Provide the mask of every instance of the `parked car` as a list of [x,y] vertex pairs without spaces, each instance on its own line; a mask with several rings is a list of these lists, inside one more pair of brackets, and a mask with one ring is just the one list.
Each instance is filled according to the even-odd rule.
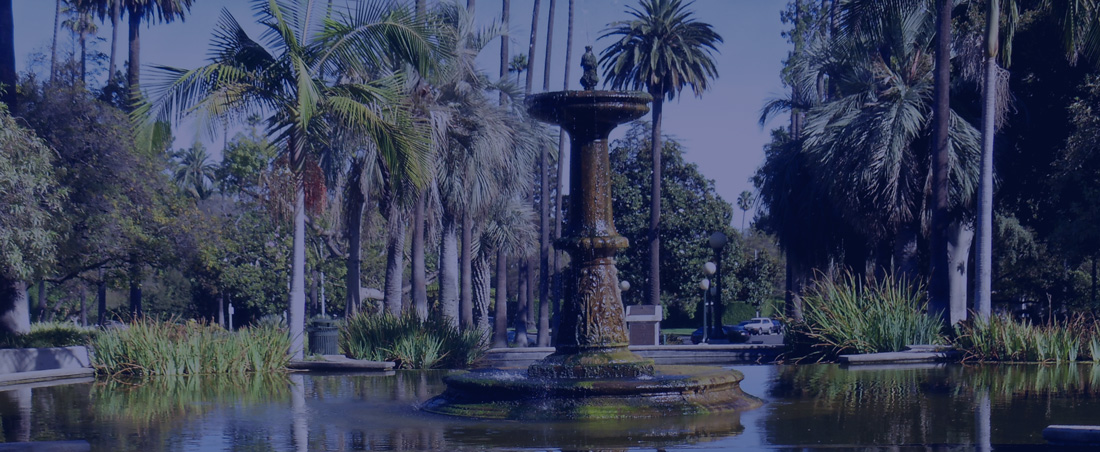
[[753,334],[777,334],[781,332],[782,326],[778,321],[773,321],[772,319],[763,317],[756,317],[745,322],[744,329]]
[[[725,325],[721,328],[723,329],[722,337],[716,337],[713,335],[709,335],[708,340],[726,340],[732,343],[737,343],[746,342],[749,338],[749,333],[740,325]],[[703,328],[698,328],[691,334],[691,340],[693,344],[698,344],[702,342],[703,336]]]

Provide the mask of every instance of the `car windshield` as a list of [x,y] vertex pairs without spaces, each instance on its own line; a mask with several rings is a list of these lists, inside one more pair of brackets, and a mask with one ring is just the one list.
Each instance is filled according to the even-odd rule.
[[736,325],[742,327],[751,323],[753,323],[754,322],[750,320],[748,321],[742,321]]

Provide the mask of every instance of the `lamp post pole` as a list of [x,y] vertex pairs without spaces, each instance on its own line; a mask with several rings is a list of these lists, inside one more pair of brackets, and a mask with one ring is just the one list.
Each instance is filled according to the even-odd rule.
[[709,239],[709,244],[715,253],[715,293],[711,301],[714,310],[712,318],[714,334],[719,334],[722,330],[723,305],[722,302],[722,250],[726,245],[728,241],[728,237],[723,233],[719,231],[712,234]]
[[[708,322],[708,312],[713,304],[713,296],[708,297],[712,289],[710,279],[717,271],[717,265],[713,262],[705,262],[702,269],[705,276],[700,283],[700,287],[703,292],[703,336],[702,343],[708,343],[711,328]],[[713,312],[710,311],[711,317],[713,317]]]
[[703,278],[700,282],[699,286],[702,291],[703,297],[702,299],[703,303],[703,313],[702,338],[701,343],[708,343],[709,341],[707,315],[708,300],[707,296],[708,290],[710,286],[710,282],[708,278]]

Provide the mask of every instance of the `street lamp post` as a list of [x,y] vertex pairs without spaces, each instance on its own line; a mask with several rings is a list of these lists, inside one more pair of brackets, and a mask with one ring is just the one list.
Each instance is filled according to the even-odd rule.
[[708,278],[703,278],[700,282],[699,286],[703,294],[703,315],[702,338],[701,343],[708,343],[709,341],[708,337],[707,316],[707,310],[708,302],[707,293],[710,286],[710,282]]
[[703,266],[703,272],[705,277],[700,283],[700,287],[703,291],[703,342],[706,343],[710,335],[708,330],[712,329],[708,323],[708,312],[712,318],[713,314],[712,308],[714,299],[712,290],[714,290],[709,279],[715,275],[717,268],[716,263],[707,261]]
[[721,272],[722,266],[722,250],[728,242],[728,237],[720,231],[716,231],[709,238],[709,246],[714,250],[715,256],[715,281],[714,288],[715,294],[711,301],[714,308],[714,314],[712,318],[713,326],[713,334],[719,334],[722,330],[723,307],[722,300],[722,276]]

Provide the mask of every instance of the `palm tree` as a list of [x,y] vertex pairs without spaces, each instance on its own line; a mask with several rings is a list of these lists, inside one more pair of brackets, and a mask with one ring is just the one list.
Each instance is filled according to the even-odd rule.
[[409,128],[411,121],[400,103],[400,73],[361,83],[331,76],[339,70],[351,71],[353,75],[370,73],[392,65],[383,58],[388,55],[410,63],[421,71],[428,70],[431,46],[423,29],[408,12],[379,2],[360,3],[357,9],[334,20],[324,20],[323,14],[313,14],[316,1],[277,2],[256,0],[254,6],[261,24],[267,28],[266,46],[250,38],[233,16],[224,10],[212,43],[212,62],[192,70],[158,67],[165,80],[151,91],[153,101],[137,110],[138,117],[165,119],[195,113],[201,120],[253,112],[268,116],[268,133],[285,145],[285,154],[295,175],[294,228],[289,322],[292,344],[289,353],[294,360],[302,357],[305,304],[304,280],[305,258],[305,201],[303,171],[309,155],[324,143],[333,124],[341,124],[369,136],[390,169],[418,182],[422,178],[418,161],[426,152],[424,144]]
[[[894,246],[894,259],[903,274],[916,275],[916,245],[926,207],[926,190],[930,164],[934,167],[934,159],[924,154],[924,140],[935,136],[929,133],[930,113],[934,125],[934,46],[937,31],[931,10],[918,3],[899,2],[896,6],[879,12],[866,22],[847,24],[852,31],[833,40],[828,66],[836,97],[810,110],[807,115],[804,134],[807,150],[823,167],[820,176],[851,223],[873,244]],[[951,190],[946,212],[952,220],[943,231],[947,241],[960,212],[965,211],[976,190],[978,132],[949,109],[949,176]]]
[[[723,40],[708,24],[696,21],[683,0],[641,0],[640,9],[630,7],[627,11],[634,19],[612,23],[601,37],[617,37],[619,39],[601,53],[600,62],[604,70],[605,83],[616,89],[643,89],[653,96],[651,143],[654,149],[661,149],[661,124],[664,99],[672,100],[688,85],[698,97],[708,88],[709,80],[718,76],[712,54]],[[650,254],[648,303],[654,305],[660,305],[660,286],[659,225],[661,206],[661,152],[652,152],[653,166],[650,221],[648,239]]]
[[[1001,76],[1005,71],[998,64],[998,57],[1007,69],[1011,59],[1012,41],[1020,14],[1017,0],[1007,0],[1004,4],[997,0],[989,0],[986,12],[985,49],[983,61],[983,107],[981,174],[977,207],[977,231],[978,241],[975,260],[976,278],[974,293],[974,304],[979,318],[988,319],[991,313],[993,200],[993,150],[995,133],[1005,110],[1007,87],[999,86],[999,81],[1008,79]],[[1063,46],[1068,60],[1074,63],[1081,53],[1093,59],[1100,55],[1100,23],[1097,18],[1100,8],[1095,2],[1080,2],[1068,0],[1044,2],[1043,7],[1050,7],[1050,13],[1063,31]],[[1003,14],[1008,19],[1005,24],[1006,34],[1002,43],[1000,19]]]
[[16,93],[15,88],[17,81],[15,65],[13,13],[11,0],[0,0],[0,89],[4,90],[0,97],[0,101],[6,104],[9,111],[16,110]]
[[60,26],[63,0],[55,0],[55,14],[53,28],[53,35],[51,43],[50,77],[49,78],[50,81],[54,80],[57,70],[57,43]]
[[206,200],[214,191],[214,173],[217,166],[210,158],[201,142],[196,142],[192,147],[175,152],[172,157],[177,163],[177,167],[173,174],[173,178],[178,187],[192,197],[199,200]]
[[751,191],[745,190],[739,196],[737,200],[737,205],[743,212],[742,225],[741,230],[744,231],[744,227],[745,217],[747,216],[747,212],[752,206],[755,201],[754,197]]
[[140,27],[143,21],[152,22],[170,23],[177,19],[184,20],[184,16],[188,13],[194,0],[121,0],[128,16],[128,37],[129,61],[127,81],[132,97],[140,95],[139,87],[140,69]]
[[93,35],[98,31],[96,25],[92,19],[90,10],[83,9],[76,5],[65,7],[65,12],[71,16],[62,22],[62,26],[71,31],[73,34],[77,35],[80,52],[80,71],[79,69],[80,80],[82,84],[86,82],[87,52],[87,39],[89,35]]
[[516,85],[519,85],[520,81],[519,76],[528,69],[528,59],[526,54],[516,54],[509,63],[508,72],[516,74]]
[[106,20],[110,20],[112,32],[110,43],[109,61],[108,70],[108,85],[112,85],[114,82],[117,63],[117,51],[118,23],[121,17],[123,0],[71,0],[71,3],[80,10],[95,14],[101,21]]
[[[550,143],[544,143],[540,148],[540,153],[538,165],[540,189],[540,197],[539,284],[539,313],[538,346],[549,346],[551,342],[550,337],[550,273],[552,261],[550,259],[550,186],[549,171],[550,159],[549,155]],[[543,84],[543,92],[550,91],[550,65],[552,53],[554,13],[556,4],[555,0],[550,0],[548,14]]]
[[[565,166],[565,158],[568,154],[568,138],[565,130],[559,127],[557,170],[555,198],[555,205],[554,240],[560,239],[562,234],[562,226],[564,218],[563,197]],[[563,254],[562,250],[554,249],[553,270],[554,289],[552,298],[554,306],[553,325],[555,331],[559,319],[562,285]],[[572,47],[575,0],[569,0],[568,7],[568,20],[565,56],[564,81],[563,89],[568,90],[570,85],[571,51]]]

